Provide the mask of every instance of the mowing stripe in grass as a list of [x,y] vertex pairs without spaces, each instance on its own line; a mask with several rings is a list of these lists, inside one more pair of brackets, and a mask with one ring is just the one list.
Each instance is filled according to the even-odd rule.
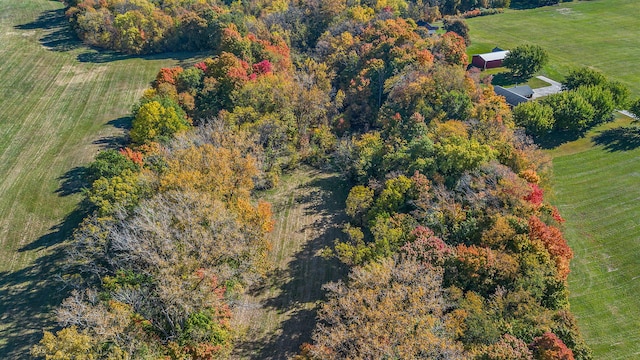
[[[637,295],[640,291],[640,196],[640,148],[623,151],[607,151],[603,145],[594,145],[593,140],[595,135],[613,127],[611,123],[587,133],[591,146],[582,145],[578,152],[568,144],[566,154],[554,149],[554,184],[556,203],[566,220],[566,236],[575,254],[569,279],[571,309],[574,313],[589,345],[593,348],[596,359],[628,359],[637,358],[640,351],[640,299]],[[628,120],[617,120],[616,125],[628,127]]]

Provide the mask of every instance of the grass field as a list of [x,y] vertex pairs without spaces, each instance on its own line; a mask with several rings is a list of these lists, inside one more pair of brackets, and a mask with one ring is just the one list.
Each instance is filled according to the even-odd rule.
[[589,66],[601,71],[611,78],[621,81],[630,88],[635,96],[640,96],[640,21],[638,17],[640,13],[640,0],[595,0],[558,4],[560,5],[528,10],[508,10],[503,14],[467,19],[470,28],[471,44],[468,50],[469,54],[488,52],[495,46],[508,49],[524,43],[537,44],[547,50],[550,56],[549,64],[542,70],[543,74],[560,82],[572,67]]
[[635,359],[640,358],[640,283],[640,183],[640,130],[629,124],[629,118],[620,117],[616,122],[607,124],[589,132],[586,138],[564,144],[549,152],[553,156],[555,201],[566,220],[566,236],[575,254],[569,279],[571,309],[577,317],[581,329],[588,343],[594,350],[594,359]]
[[310,342],[310,336],[315,324],[316,307],[323,296],[322,284],[340,279],[346,271],[335,259],[326,259],[319,254],[323,248],[333,245],[333,241],[343,235],[340,226],[346,219],[344,205],[349,189],[348,185],[338,175],[302,168],[285,177],[277,189],[264,195],[264,199],[272,203],[276,224],[271,238],[273,249],[270,257],[274,270],[267,278],[267,282],[249,291],[249,295],[240,299],[236,307],[236,327],[245,329],[247,336],[237,344],[232,359],[287,359],[296,354],[302,342]]
[[130,108],[161,67],[187,60],[187,55],[165,56],[161,58],[131,58],[95,52],[82,46],[68,30],[61,2],[45,0],[0,0],[0,324],[0,359],[25,359],[30,345],[41,336],[42,328],[50,325],[52,307],[62,294],[55,280],[61,243],[82,217],[75,209],[79,199],[79,172],[100,148],[116,144],[122,135]]

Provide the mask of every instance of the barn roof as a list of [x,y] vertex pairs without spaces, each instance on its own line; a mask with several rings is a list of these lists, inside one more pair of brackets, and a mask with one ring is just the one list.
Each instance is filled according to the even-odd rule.
[[533,96],[534,92],[532,88],[528,85],[520,85],[522,86],[518,86],[510,88],[508,90],[522,96],[529,98]]
[[504,51],[498,51],[489,53],[481,54],[474,55],[474,56],[478,56],[484,60],[484,61],[488,61],[503,60],[509,52],[510,51],[506,50]]
[[494,88],[495,93],[504,97],[507,103],[512,106],[515,106],[523,102],[529,101],[526,97],[519,94],[515,92],[511,91],[513,89],[508,89],[495,85]]

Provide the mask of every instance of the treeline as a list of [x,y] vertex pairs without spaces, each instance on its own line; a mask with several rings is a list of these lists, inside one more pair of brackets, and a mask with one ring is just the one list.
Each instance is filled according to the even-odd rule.
[[501,8],[509,6],[509,0],[417,0],[413,1],[397,0],[381,0],[354,2],[343,0],[315,1],[297,1],[277,0],[232,2],[212,0],[65,0],[69,8],[66,13],[72,26],[83,41],[90,45],[132,54],[144,54],[171,51],[224,51],[220,46],[226,28],[232,23],[243,36],[249,32],[258,33],[266,26],[287,40],[298,49],[315,46],[315,41],[331,26],[345,21],[349,17],[369,17],[378,12],[385,10],[407,19],[434,21],[446,15],[477,16],[493,12],[480,12],[479,8]]
[[[273,224],[269,205],[255,200],[253,192],[278,186],[279,175],[303,163],[339,170],[353,185],[345,206],[351,222],[345,225],[345,238],[330,251],[352,268],[348,280],[327,286],[328,300],[320,307],[312,344],[303,345],[299,358],[591,359],[569,308],[567,281],[572,253],[560,231],[563,218],[544,198],[549,164],[528,138],[516,130],[508,106],[489,88],[482,88],[476,75],[466,72],[465,40],[453,32],[431,37],[413,19],[403,16],[403,2],[356,4],[321,2],[290,4],[281,12],[275,2],[263,2],[250,9],[229,7],[221,13],[239,13],[254,20],[245,27],[233,21],[220,24],[218,54],[189,68],[163,68],[134,109],[129,147],[101,152],[88,168],[85,206],[91,212],[69,241],[66,284],[75,288],[57,311],[61,331],[46,334],[32,354],[52,358],[139,359],[218,359],[228,357],[239,334],[233,325],[233,300],[267,272],[268,234]],[[310,12],[295,13],[296,7]],[[199,6],[205,2],[184,2]]]

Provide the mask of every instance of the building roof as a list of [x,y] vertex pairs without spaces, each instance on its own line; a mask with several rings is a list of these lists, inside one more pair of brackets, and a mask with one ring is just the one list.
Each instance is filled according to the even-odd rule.
[[503,60],[509,52],[510,51],[507,50],[503,51],[498,51],[489,53],[473,55],[479,57],[483,59],[484,61],[488,61]]
[[503,96],[509,105],[514,106],[515,106],[521,103],[529,101],[527,100],[529,99],[515,92],[511,91],[511,89],[507,89],[496,85],[495,87],[494,85],[494,90],[497,95]]
[[522,96],[529,98],[533,96],[534,92],[532,88],[528,85],[522,85],[520,86],[513,87],[507,89],[510,90],[510,91]]
[[425,27],[429,30],[438,30],[439,28],[440,27],[430,25],[429,23],[423,20],[420,20],[416,22],[417,25],[421,27]]

